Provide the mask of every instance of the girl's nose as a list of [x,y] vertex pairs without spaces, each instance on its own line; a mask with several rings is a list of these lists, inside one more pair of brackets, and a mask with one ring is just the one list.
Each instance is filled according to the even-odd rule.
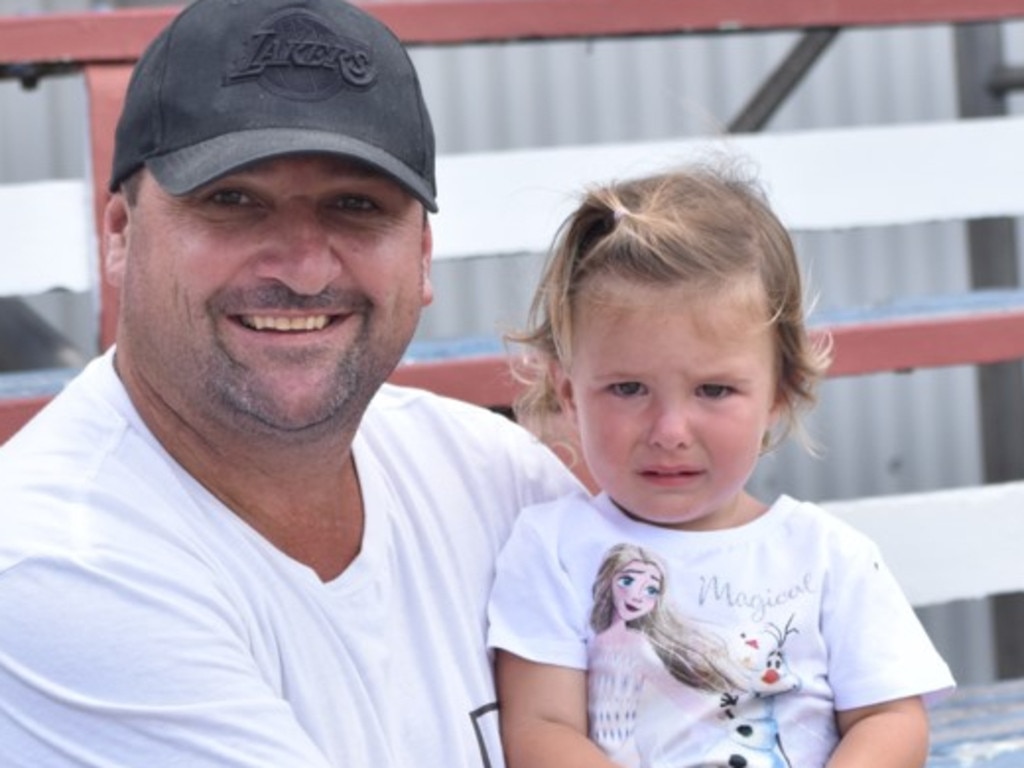
[[665,449],[675,449],[689,445],[692,440],[691,421],[687,408],[682,404],[676,403],[663,405],[658,407],[653,419],[650,432],[650,439],[653,444]]

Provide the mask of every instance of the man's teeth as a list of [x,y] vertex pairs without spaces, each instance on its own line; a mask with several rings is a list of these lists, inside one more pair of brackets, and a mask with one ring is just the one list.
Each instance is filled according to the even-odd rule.
[[271,330],[284,332],[293,331],[305,331],[320,330],[328,324],[329,319],[327,315],[317,315],[304,317],[281,317],[247,316],[243,318],[244,324],[256,330]]

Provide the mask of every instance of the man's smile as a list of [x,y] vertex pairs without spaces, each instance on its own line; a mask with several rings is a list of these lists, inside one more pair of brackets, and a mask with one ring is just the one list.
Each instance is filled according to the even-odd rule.
[[288,317],[283,316],[242,315],[239,319],[242,324],[251,329],[259,331],[267,330],[279,332],[296,332],[322,330],[331,322],[331,316],[324,314]]

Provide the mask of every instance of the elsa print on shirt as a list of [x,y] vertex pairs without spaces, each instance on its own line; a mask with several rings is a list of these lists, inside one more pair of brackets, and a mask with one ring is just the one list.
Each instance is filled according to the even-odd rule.
[[716,693],[737,688],[737,675],[731,671],[728,648],[722,639],[679,617],[666,602],[667,570],[662,560],[650,551],[633,544],[619,544],[609,550],[604,557],[593,585],[593,602],[590,623],[595,635],[590,647],[588,676],[591,738],[617,763],[627,768],[644,766],[645,762],[638,752],[635,737],[636,720],[643,717],[642,706],[645,685],[683,685],[696,690]]

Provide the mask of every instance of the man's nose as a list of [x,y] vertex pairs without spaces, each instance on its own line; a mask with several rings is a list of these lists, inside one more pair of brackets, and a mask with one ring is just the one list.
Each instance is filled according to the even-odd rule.
[[261,270],[264,276],[277,280],[299,295],[316,295],[332,284],[337,278],[343,269],[335,238],[319,219],[315,211],[293,207],[276,218],[273,229],[269,234],[272,244],[261,261]]

